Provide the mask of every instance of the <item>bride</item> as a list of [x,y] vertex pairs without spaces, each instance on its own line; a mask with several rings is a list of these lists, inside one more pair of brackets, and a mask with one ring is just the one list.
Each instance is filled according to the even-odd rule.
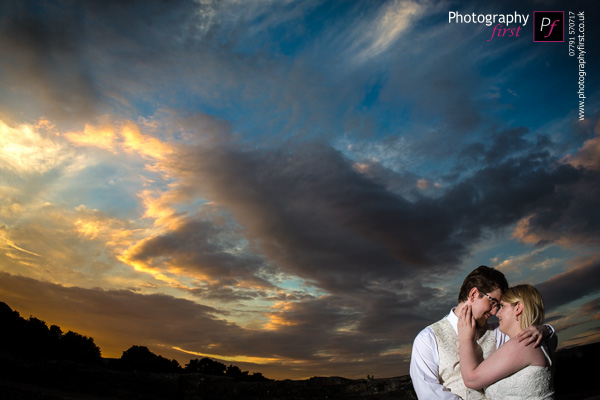
[[[509,340],[486,359],[482,360],[475,343],[476,324],[470,307],[464,307],[458,320],[460,368],[465,385],[471,389],[485,389],[485,394],[488,399],[554,399],[552,380],[552,362],[545,344],[539,347],[527,346],[515,340]],[[500,330],[512,339],[522,330],[532,325],[539,325],[543,323],[544,315],[544,306],[541,294],[531,285],[519,285],[509,289],[503,294],[497,314]]]

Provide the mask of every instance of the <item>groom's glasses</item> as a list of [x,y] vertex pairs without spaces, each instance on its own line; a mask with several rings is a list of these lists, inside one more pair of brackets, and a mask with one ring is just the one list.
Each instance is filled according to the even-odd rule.
[[492,311],[494,309],[500,310],[501,306],[498,300],[483,292],[480,292],[483,294],[489,299],[492,307]]

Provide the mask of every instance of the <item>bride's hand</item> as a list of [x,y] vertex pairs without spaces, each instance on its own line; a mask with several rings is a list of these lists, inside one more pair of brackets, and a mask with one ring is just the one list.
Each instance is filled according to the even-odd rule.
[[459,340],[471,340],[475,337],[476,329],[476,322],[472,315],[471,305],[465,305],[462,309],[458,316],[459,317],[457,326],[458,330]]

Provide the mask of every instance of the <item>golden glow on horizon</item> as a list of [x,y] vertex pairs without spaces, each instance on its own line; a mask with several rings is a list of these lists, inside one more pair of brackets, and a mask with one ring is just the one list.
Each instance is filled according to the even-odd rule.
[[[203,357],[213,358],[225,361],[238,362],[245,362],[259,364],[263,364],[276,363],[284,361],[284,359],[274,358],[259,357],[243,356],[238,355],[236,356],[227,356],[196,352],[188,350],[183,349],[179,347],[173,347],[173,349],[189,354],[198,356]],[[293,360],[294,363],[301,363],[301,361]]]

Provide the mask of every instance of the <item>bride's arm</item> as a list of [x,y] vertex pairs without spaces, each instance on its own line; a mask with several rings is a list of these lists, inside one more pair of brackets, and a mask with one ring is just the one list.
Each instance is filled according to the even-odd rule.
[[475,325],[475,321],[472,317],[470,307],[466,307],[462,311],[458,322],[460,367],[463,379],[466,386],[473,389],[480,389],[496,381],[512,374],[529,365],[531,357],[530,353],[531,349],[527,349],[524,343],[520,343],[515,340],[509,341],[486,359],[482,361],[478,356],[476,350],[476,345],[474,339]]

